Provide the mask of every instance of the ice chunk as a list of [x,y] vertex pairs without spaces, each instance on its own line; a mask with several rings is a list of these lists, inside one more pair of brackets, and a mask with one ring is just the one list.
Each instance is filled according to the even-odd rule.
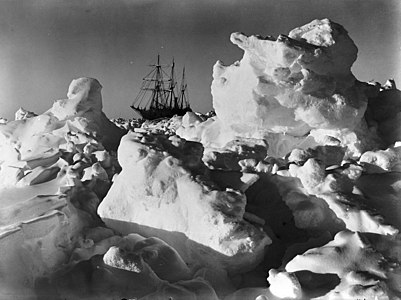
[[104,256],[103,259],[106,264],[113,267],[125,270],[139,273],[146,268],[143,264],[147,264],[160,279],[172,282],[189,279],[191,278],[191,272],[185,263],[179,255],[173,248],[163,241],[155,237],[145,238],[137,234],[130,234],[121,240],[116,246],[110,248]]
[[15,114],[15,120],[19,120],[29,118],[36,116],[38,115],[34,113],[26,110],[23,108],[21,106]]
[[363,296],[367,299],[392,299],[393,292],[398,290],[398,286],[388,279],[399,274],[398,262],[395,263],[380,252],[376,250],[374,244],[370,243],[370,238],[361,233],[348,231],[342,231],[335,236],[334,240],[321,247],[308,250],[302,255],[298,255],[285,266],[286,271],[292,273],[305,270],[320,274],[336,274],[341,279],[341,283],[334,289],[324,296],[324,299],[344,299],[350,296],[358,298]]
[[243,220],[246,198],[241,192],[232,190],[220,190],[204,174],[205,167],[201,161],[202,148],[199,144],[185,141],[176,136],[165,136],[131,132],[123,137],[118,152],[118,158],[123,170],[115,180],[109,192],[99,207],[98,212],[107,225],[124,233],[137,232],[145,236],[155,236],[164,240],[176,249],[186,262],[205,264],[214,267],[219,266],[230,271],[241,272],[258,262],[263,255],[263,249],[271,241],[262,230]]
[[271,293],[280,298],[291,299],[302,299],[302,289],[300,284],[295,276],[286,272],[278,272],[273,269],[269,271],[269,275],[268,280],[270,284],[269,291],[270,289]]

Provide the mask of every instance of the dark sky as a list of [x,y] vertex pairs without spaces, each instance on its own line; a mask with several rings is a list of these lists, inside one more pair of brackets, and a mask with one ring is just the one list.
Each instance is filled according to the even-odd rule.
[[203,1],[197,0],[92,0],[0,0],[0,116],[13,119],[14,113],[20,106],[37,113],[47,110],[55,99],[65,98],[68,86],[72,79],[84,76],[96,77],[103,86],[103,98],[104,110],[109,117],[121,116],[127,118],[135,116],[129,107],[138,92],[143,77],[150,71],[147,65],[155,61],[156,55],[160,53],[163,63],[169,63],[173,56],[178,67],[186,66],[190,101],[194,109],[203,112],[211,109],[210,85],[212,78],[212,67],[218,59],[229,65],[242,57],[242,51],[229,41],[230,33],[239,31],[248,34],[273,35],[286,34],[292,29],[307,23],[316,18],[329,18],[345,27],[359,49],[358,59],[353,68],[356,77],[363,81],[374,80],[384,83],[387,78],[394,78],[401,87],[400,63],[401,59],[401,1],[397,0],[279,0],[207,0]]

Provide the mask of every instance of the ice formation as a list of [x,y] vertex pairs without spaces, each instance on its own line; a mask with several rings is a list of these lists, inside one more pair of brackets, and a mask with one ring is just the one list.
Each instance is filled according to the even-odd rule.
[[177,136],[160,135],[137,132],[131,132],[122,138],[118,152],[118,159],[123,171],[115,179],[108,194],[99,206],[98,213],[107,225],[123,233],[138,232],[147,236],[156,236],[166,241],[176,248],[188,264],[200,263],[213,266],[219,266],[232,272],[244,271],[258,263],[263,257],[263,250],[271,241],[263,231],[244,220],[246,200],[242,192],[229,189],[224,190],[215,185],[206,174],[207,169],[202,162],[203,151],[201,144],[183,140]]
[[[100,140],[104,141],[108,146],[116,148],[116,143],[124,133],[112,124],[101,111],[101,102],[100,85],[95,79],[83,78],[72,81],[68,100],[60,100],[47,112],[37,116],[32,113],[23,113],[23,117],[0,126],[0,147],[2,154],[0,161],[0,213],[1,217],[0,238],[0,262],[1,270],[0,297],[13,297],[13,287],[20,293],[14,296],[24,296],[25,290],[16,287],[22,282],[27,289],[27,298],[37,279],[54,273],[64,265],[68,265],[72,254],[76,255],[80,242],[85,234],[86,228],[101,226],[101,220],[96,214],[96,210],[110,182],[107,172],[112,175],[117,164],[109,157],[100,154],[106,151]],[[98,170],[88,178],[82,178],[82,174],[89,168]],[[70,99],[75,103],[63,112],[60,103],[67,103]],[[98,250],[92,249],[90,255],[83,255],[82,259],[90,259]],[[95,248],[94,239],[87,239]],[[110,229],[101,227],[101,231]],[[108,248],[98,253],[103,254]],[[24,111],[19,110],[19,116]]]
[[15,121],[0,120],[0,293],[1,299],[205,299],[245,300],[280,299],[401,299],[401,177],[400,173],[401,137],[401,93],[391,79],[384,85],[359,82],[350,71],[357,56],[357,48],[342,26],[326,19],[314,21],[277,38],[231,34],[231,41],[245,51],[243,58],[229,67],[219,62],[214,66],[212,91],[215,114],[204,115],[192,112],[169,119],[143,122],[118,119],[110,122],[102,111],[101,84],[91,77],[73,80],[68,90],[67,99],[57,100],[49,110],[39,115],[19,109]]
[[38,116],[33,112],[28,111],[21,107],[15,114],[15,120],[19,120],[33,117]]
[[[225,67],[220,61],[214,66],[212,87],[213,105],[217,116],[214,122],[202,125],[197,137],[205,144],[213,144],[225,142],[235,136],[261,138],[268,141],[271,155],[282,156],[288,153],[293,147],[308,147],[315,144],[331,144],[346,146],[350,156],[357,155],[367,147],[363,142],[366,124],[363,118],[368,102],[368,96],[373,92],[370,86],[355,79],[350,69],[357,56],[357,48],[343,27],[327,19],[314,21],[291,31],[288,36],[282,34],[276,39],[272,37],[246,36],[240,33],[234,33],[230,36],[232,42],[245,51],[242,60]],[[375,141],[370,139],[370,144]]]
[[[351,299],[355,298],[376,299],[393,299],[399,291],[393,294],[394,283],[397,290],[399,287],[398,279],[399,280],[401,273],[398,265],[392,261],[394,259],[399,260],[399,254],[395,256],[390,255],[384,251],[378,251],[369,240],[369,237],[359,232],[341,231],[334,236],[334,240],[321,247],[308,250],[303,254],[297,256],[285,266],[285,270],[292,273],[302,271],[307,271],[319,274],[336,274],[341,280],[340,284],[324,296],[324,299]],[[387,258],[384,254],[388,254]]]

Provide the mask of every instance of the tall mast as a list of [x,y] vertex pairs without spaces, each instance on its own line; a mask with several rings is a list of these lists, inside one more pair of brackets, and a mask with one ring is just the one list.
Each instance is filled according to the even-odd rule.
[[189,108],[188,97],[187,85],[185,81],[185,68],[184,66],[183,70],[181,83],[179,99],[178,104],[180,109]]
[[162,75],[160,61],[160,56],[158,53],[157,58],[157,63],[155,66],[156,69],[154,90],[152,92],[152,101],[150,107],[153,107],[159,109],[163,103],[164,102],[164,98],[163,91],[164,90],[163,85]]
[[167,91],[168,95],[167,96],[167,102],[170,108],[174,106],[177,100],[175,88],[176,88],[175,74],[174,72],[175,66],[175,62],[173,57],[171,68],[171,70],[169,82],[169,87]]
[[[153,67],[152,71],[143,78],[143,82],[141,87],[141,91],[136,98],[134,102],[136,104],[136,108],[146,109],[147,107],[150,109],[161,109],[167,106],[168,104],[166,101],[166,91],[164,84],[167,80],[163,79],[163,67],[160,63],[160,56],[158,53],[157,58],[157,64],[152,64],[149,66]],[[141,103],[146,100],[145,95],[149,90],[151,93],[150,97],[145,104]]]

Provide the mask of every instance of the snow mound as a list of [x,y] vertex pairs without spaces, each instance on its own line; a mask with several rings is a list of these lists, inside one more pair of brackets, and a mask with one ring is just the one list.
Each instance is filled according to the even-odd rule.
[[[399,292],[399,281],[401,270],[398,265],[393,263],[394,258],[400,258],[392,256],[384,249],[378,252],[373,242],[370,241],[370,236],[358,232],[342,231],[335,236],[334,240],[323,246],[318,248],[308,250],[304,254],[296,256],[293,260],[288,263],[285,268],[287,272],[298,274],[300,281],[305,280],[302,276],[308,277],[305,273],[299,271],[308,271],[317,274],[336,274],[342,282],[324,296],[324,299],[350,299],[354,298],[377,299],[396,299],[397,289]],[[373,236],[371,239],[377,243],[377,237]]]
[[115,179],[109,192],[99,207],[98,212],[107,225],[123,233],[137,232],[145,236],[156,236],[166,241],[178,251],[185,261],[191,264],[199,263],[205,265],[224,268],[232,272],[242,272],[258,263],[263,256],[263,250],[271,241],[263,231],[243,219],[246,202],[245,195],[239,191],[221,189],[208,178],[205,167],[201,160],[203,149],[199,143],[185,141],[177,136],[170,136],[131,132],[122,138],[118,152],[118,157],[122,172]]
[[100,140],[113,145],[115,139],[124,134],[118,128],[102,124],[105,117],[101,110],[100,84],[93,79],[81,78],[71,83],[69,95],[72,99],[59,101],[49,112],[36,116],[20,109],[18,113],[22,117],[0,126],[0,148],[3,154],[0,160],[0,247],[1,251],[0,264],[2,271],[0,277],[0,298],[8,296],[12,298],[18,294],[34,294],[33,289],[40,278],[50,278],[58,272],[71,267],[98,254],[104,254],[118,239],[112,231],[101,226],[101,221],[96,212],[97,207],[111,184],[110,179],[115,172],[117,165],[111,154],[106,150]]
[[33,112],[28,111],[21,107],[15,114],[15,120],[19,120],[29,118],[36,116],[38,115]]
[[[270,147],[270,154],[283,156],[302,143],[306,148],[310,145],[323,144],[327,138],[355,134],[355,143],[366,139],[373,143],[373,137],[361,135],[359,128],[365,126],[364,114],[368,104],[368,97],[372,91],[371,87],[356,80],[350,69],[357,56],[357,48],[342,26],[327,19],[315,21],[293,30],[288,35],[280,35],[277,39],[270,37],[252,36],[248,37],[240,33],[233,33],[230,38],[232,43],[244,50],[243,58],[230,66],[224,66],[220,61],[214,66],[212,88],[213,104],[216,114],[216,122],[201,125],[201,127],[214,127],[214,130],[205,128],[198,130],[197,138],[205,144],[212,144],[220,141],[224,144],[236,137],[250,137],[268,140]],[[348,155],[352,156],[365,149],[365,145],[358,145],[355,150],[350,147]],[[184,124],[187,129],[178,133],[186,137],[192,136],[187,131],[197,131]],[[339,139],[340,144],[347,146],[353,141]],[[321,131],[313,133],[317,128]]]

